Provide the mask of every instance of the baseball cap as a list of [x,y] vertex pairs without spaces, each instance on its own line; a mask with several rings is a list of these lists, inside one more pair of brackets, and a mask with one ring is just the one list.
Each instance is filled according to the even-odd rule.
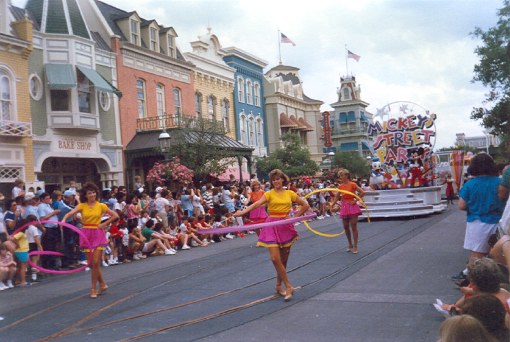
[[66,190],[65,192],[64,190],[63,196],[67,197],[74,196],[76,194],[75,191],[71,190]]
[[158,187],[154,190],[159,193],[160,192],[164,189],[162,187]]
[[26,201],[27,200],[28,201],[29,200],[33,200],[31,199],[35,198],[35,194],[32,192],[27,192],[24,197]]

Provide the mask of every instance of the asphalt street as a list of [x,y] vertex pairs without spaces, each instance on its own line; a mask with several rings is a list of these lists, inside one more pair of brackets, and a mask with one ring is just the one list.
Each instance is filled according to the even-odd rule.
[[[136,262],[104,268],[105,277],[110,287],[109,292],[95,300],[88,298],[90,275],[86,272],[62,276],[46,276],[41,283],[25,288],[18,288],[0,292],[0,341],[111,341],[115,340],[182,341],[437,341],[439,325],[444,318],[431,307],[436,298],[452,303],[461,294],[449,278],[464,267],[468,253],[462,249],[466,214],[451,206],[443,213],[411,219],[378,220],[360,223],[359,255],[346,252],[346,237],[326,238],[313,234],[301,224],[297,227],[300,234],[300,240],[293,246],[288,267],[289,278],[297,290],[289,303],[274,294],[275,273],[266,249],[255,247],[256,235],[251,235],[186,251],[179,251],[177,255],[153,257]],[[341,233],[339,218],[333,217],[312,222],[312,227],[322,232]]]

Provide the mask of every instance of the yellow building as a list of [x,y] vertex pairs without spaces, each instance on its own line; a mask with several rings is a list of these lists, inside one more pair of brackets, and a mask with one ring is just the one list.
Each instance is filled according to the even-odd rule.
[[35,181],[33,161],[31,113],[30,102],[30,88],[39,86],[30,82],[28,72],[28,59],[32,50],[32,21],[25,17],[25,12],[21,9],[10,5],[10,0],[0,0],[0,40],[0,191],[10,198],[14,180],[20,178],[26,181],[27,185]]

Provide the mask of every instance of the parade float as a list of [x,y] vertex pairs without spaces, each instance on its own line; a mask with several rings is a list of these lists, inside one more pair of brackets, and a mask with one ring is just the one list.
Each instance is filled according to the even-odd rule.
[[364,201],[368,209],[360,218],[391,217],[402,217],[428,215],[446,210],[446,205],[441,198],[441,187],[438,183],[435,170],[436,158],[433,153],[434,144],[436,139],[435,114],[412,102],[393,102],[377,110],[373,122],[369,124],[368,132],[373,138],[373,150],[372,169],[369,182],[370,189],[365,192]]

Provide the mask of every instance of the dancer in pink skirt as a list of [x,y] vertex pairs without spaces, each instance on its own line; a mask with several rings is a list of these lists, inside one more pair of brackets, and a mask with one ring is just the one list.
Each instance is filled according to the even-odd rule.
[[[337,193],[333,200],[333,206],[337,201],[341,195],[342,201],[340,212],[346,237],[349,245],[347,251],[357,255],[358,251],[358,230],[357,226],[358,222],[358,218],[361,214],[361,211],[354,196],[346,193]],[[349,171],[345,169],[341,169],[338,171],[339,183],[339,190],[347,191],[356,194],[360,197],[364,196],[364,191],[355,183],[351,181],[351,177]],[[352,231],[352,237],[351,234],[351,229]]]
[[[259,236],[257,246],[263,246],[268,248],[271,260],[277,273],[276,287],[276,291],[279,295],[283,296],[285,301],[289,301],[293,295],[293,287],[288,279],[286,269],[291,247],[298,237],[298,233],[294,228],[294,224],[283,224],[262,228]],[[301,216],[307,211],[309,207],[308,203],[293,191],[283,188],[289,184],[289,179],[280,169],[276,169],[269,172],[269,177],[271,184],[271,190],[265,193],[260,199],[243,210],[236,212],[234,216],[241,216],[267,204],[269,215],[265,222],[274,222],[289,218],[289,214],[292,208],[292,203],[296,203],[301,206],[294,216]],[[285,290],[281,287],[283,281],[285,286]]]
[[[91,269],[91,273],[92,287],[90,293],[90,298],[97,298],[97,295],[105,292],[108,288],[107,284],[105,283],[101,269],[101,263],[103,251],[108,243],[105,234],[105,229],[109,227],[110,223],[118,219],[117,213],[110,209],[106,204],[98,202],[97,198],[99,191],[98,187],[92,183],[85,183],[80,194],[80,203],[74,209],[69,212],[62,218],[61,222],[65,222],[76,214],[81,212],[83,227],[82,232],[86,235],[91,246],[89,246],[80,238],[80,246],[87,256],[88,264]],[[101,222],[103,215],[108,215],[109,217],[106,221]],[[97,284],[99,284],[99,294],[97,291]]]

